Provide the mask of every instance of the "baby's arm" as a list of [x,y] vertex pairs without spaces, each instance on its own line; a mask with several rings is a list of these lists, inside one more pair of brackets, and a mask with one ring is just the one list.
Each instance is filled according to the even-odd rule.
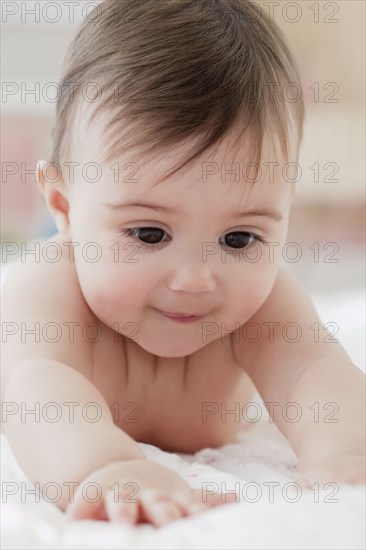
[[353,363],[341,346],[324,328],[305,290],[292,276],[281,268],[270,296],[250,321],[260,325],[263,339],[253,345],[241,340],[236,343],[234,337],[234,350],[238,361],[251,377],[276,424],[292,445],[299,459],[300,471],[308,481],[337,481],[365,483],[365,376]]
[[[17,367],[7,384],[4,403],[24,404],[28,411],[35,410],[38,404],[40,415],[29,413],[22,419],[21,413],[7,415],[4,432],[19,463],[28,478],[43,487],[51,481],[58,484],[62,491],[62,497],[56,504],[64,511],[77,485],[72,488],[71,483],[78,484],[91,473],[107,464],[120,460],[145,458],[135,441],[113,424],[111,413],[106,402],[95,386],[76,370],[64,364],[46,357],[40,357],[25,361]],[[101,418],[96,422],[91,422],[88,417],[92,418],[98,411]],[[60,418],[57,422],[48,421],[56,416],[57,411]],[[51,403],[57,404],[57,409],[51,406],[47,410],[45,406]]]
[[[96,469],[118,459],[145,458],[137,443],[114,424],[108,405],[93,383],[93,356],[92,343],[81,336],[81,328],[91,319],[78,287],[74,265],[64,257],[56,264],[44,262],[41,255],[38,259],[27,258],[25,265],[19,262],[11,268],[4,285],[2,296],[2,314],[3,332],[6,336],[2,348],[2,428],[19,463],[30,480],[39,482],[41,486],[51,481],[57,482],[65,490],[57,504],[61,509],[65,509],[68,491],[63,482],[79,482]],[[88,422],[88,415],[92,417],[99,411],[101,418],[96,422]],[[75,333],[71,338],[68,327],[75,322]],[[59,327],[61,337],[57,341],[53,327]],[[83,408],[90,403],[96,403],[95,407]],[[57,414],[60,419],[51,422]]]

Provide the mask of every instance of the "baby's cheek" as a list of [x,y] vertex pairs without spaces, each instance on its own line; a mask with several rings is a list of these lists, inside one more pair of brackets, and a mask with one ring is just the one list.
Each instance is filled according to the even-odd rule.
[[260,308],[270,294],[272,288],[276,277],[276,270],[272,268],[265,271],[263,270],[259,273],[251,275],[239,281],[237,287],[236,298],[233,302],[233,308],[237,313],[237,317],[241,319],[245,318],[248,319]]
[[88,289],[90,299],[88,300],[93,303],[94,310],[99,313],[99,318],[106,320],[116,321],[133,316],[133,311],[138,308],[143,292],[134,278],[131,279],[126,273],[105,272],[105,271],[96,276],[90,283]]
[[115,295],[114,288],[107,270],[103,266],[101,262],[89,262],[80,254],[76,259],[75,263],[79,285],[85,300],[93,313],[99,317],[98,313],[99,311],[109,307],[109,302],[113,302],[113,296]]
[[103,280],[99,280],[95,277],[92,279],[85,280],[81,282],[84,298],[93,314],[106,325],[111,326],[114,322],[118,320],[118,313],[122,308],[121,304],[123,301],[117,293],[113,289],[110,284],[106,284]]

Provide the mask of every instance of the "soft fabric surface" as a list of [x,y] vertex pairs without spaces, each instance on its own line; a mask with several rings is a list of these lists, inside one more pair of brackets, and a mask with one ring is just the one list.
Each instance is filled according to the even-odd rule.
[[[205,449],[193,455],[170,454],[150,445],[140,444],[149,459],[164,465],[181,474],[193,488],[200,488],[204,482],[207,490],[234,490],[239,494],[238,503],[227,504],[191,517],[184,518],[159,529],[146,525],[135,527],[118,525],[100,521],[69,521],[55,505],[43,499],[37,504],[32,496],[24,497],[24,490],[33,487],[22,473],[14,459],[5,437],[2,436],[3,449],[2,472],[2,548],[20,549],[25,548],[146,549],[185,549],[189,548],[222,549],[364,549],[365,489],[360,486],[343,485],[336,487],[321,488],[318,494],[311,490],[297,489],[293,484],[298,476],[296,468],[297,460],[287,441],[269,420],[253,424],[249,430],[239,432],[237,442],[218,449]],[[18,488],[17,495],[6,496],[4,488]],[[268,484],[278,482],[271,495]],[[22,498],[21,482],[24,486]]]

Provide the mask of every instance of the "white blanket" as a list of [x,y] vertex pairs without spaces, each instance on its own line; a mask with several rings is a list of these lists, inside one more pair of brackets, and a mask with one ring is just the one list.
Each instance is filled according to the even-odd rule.
[[[194,516],[183,518],[158,529],[146,524],[134,527],[89,520],[71,521],[52,503],[41,498],[39,502],[24,492],[33,486],[27,481],[13,457],[6,438],[2,435],[2,548],[23,549],[64,549],[68,548],[99,549],[279,549],[364,549],[365,489],[361,486],[339,485],[325,488],[321,484],[319,492],[301,489],[297,484],[297,460],[289,444],[272,422],[266,420],[255,423],[248,431],[240,431],[236,442],[218,449],[205,449],[193,455],[170,454],[150,445],[139,444],[149,459],[169,467],[182,475],[193,488],[205,488],[206,492],[236,490],[238,502],[223,505]],[[54,492],[47,497],[53,499]]]

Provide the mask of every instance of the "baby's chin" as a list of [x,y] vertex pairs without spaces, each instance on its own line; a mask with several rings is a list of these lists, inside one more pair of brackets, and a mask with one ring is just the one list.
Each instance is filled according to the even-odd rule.
[[180,338],[175,341],[171,340],[169,342],[159,341],[155,341],[153,342],[140,339],[138,345],[147,352],[158,357],[165,358],[180,358],[189,356],[198,351],[208,344],[201,341],[198,342],[189,341],[183,342]]
[[[230,343],[233,334],[239,327],[241,323],[224,321],[220,323],[212,321],[203,322],[199,320],[194,324],[172,326],[169,331],[167,327],[155,327],[154,333],[151,329],[147,329],[143,325],[137,335],[137,339],[136,344],[147,352],[162,358],[176,358],[189,356],[197,352],[201,349],[214,342],[220,340],[223,344]],[[175,321],[167,321],[173,324]]]

